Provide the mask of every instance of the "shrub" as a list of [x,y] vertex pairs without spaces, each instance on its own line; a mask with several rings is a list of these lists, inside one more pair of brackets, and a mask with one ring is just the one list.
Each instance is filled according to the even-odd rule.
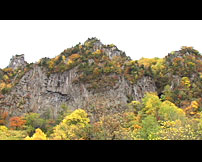
[[11,117],[9,121],[10,121],[10,127],[14,129],[22,129],[26,122],[26,120],[22,117]]

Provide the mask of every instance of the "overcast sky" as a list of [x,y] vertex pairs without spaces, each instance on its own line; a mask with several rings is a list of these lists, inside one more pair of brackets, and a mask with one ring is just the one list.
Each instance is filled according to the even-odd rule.
[[80,42],[83,44],[88,38],[97,37],[104,44],[115,44],[120,50],[125,51],[127,55],[134,59],[139,59],[142,57],[150,58],[155,57],[163,57],[172,51],[179,50],[181,46],[192,46],[202,54],[202,21],[189,20],[114,20],[49,20],[0,20],[0,68],[5,68],[9,63],[11,56],[17,54],[25,54],[25,60],[30,63],[38,61],[41,57],[47,57],[51,58],[61,53],[64,49],[72,47]]

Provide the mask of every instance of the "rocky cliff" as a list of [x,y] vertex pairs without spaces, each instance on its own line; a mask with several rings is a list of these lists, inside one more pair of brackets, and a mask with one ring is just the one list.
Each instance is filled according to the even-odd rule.
[[[34,112],[40,113],[42,116],[48,113],[50,113],[55,119],[61,110],[62,111],[61,105],[66,104],[71,109],[84,108],[90,113],[99,116],[99,112],[103,104],[109,113],[112,113],[116,111],[123,112],[127,103],[133,100],[139,100],[144,96],[145,92],[156,92],[156,87],[154,81],[151,77],[142,72],[141,77],[139,77],[134,80],[136,72],[137,74],[139,69],[133,70],[136,68],[136,64],[114,45],[104,45],[97,39],[93,38],[86,41],[83,45],[81,43],[73,48],[67,49],[55,58],[51,59],[45,58],[34,64],[27,64],[23,55],[13,57],[7,69],[11,68],[13,73],[20,69],[20,70],[24,72],[20,77],[14,76],[11,80],[12,87],[9,92],[1,95],[0,100],[0,107],[8,112],[13,116],[19,116],[25,113]],[[116,66],[120,69],[113,70],[113,64],[117,63],[121,63]],[[16,78],[18,78],[18,82],[16,82]]]

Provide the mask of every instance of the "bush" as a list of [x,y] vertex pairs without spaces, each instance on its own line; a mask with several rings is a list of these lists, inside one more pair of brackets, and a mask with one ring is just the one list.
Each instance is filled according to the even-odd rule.
[[0,126],[0,140],[23,140],[27,135],[26,131],[14,130],[10,130],[5,126]]
[[3,95],[4,95],[10,92],[11,90],[11,88],[8,88],[6,87],[2,89],[1,92]]
[[39,128],[43,130],[44,131],[46,131],[46,126],[45,128],[46,124],[46,120],[41,118],[40,119],[40,114],[34,113],[29,113],[31,114],[26,114],[25,117],[26,122],[25,126],[26,130],[27,131],[29,135],[33,135],[33,134],[35,130],[35,129]]
[[134,136],[133,134],[134,139],[139,139],[150,140],[154,138],[155,138],[155,137],[154,133],[158,132],[160,128],[160,126],[155,117],[151,115],[149,115],[143,119],[140,126],[141,126],[141,127],[137,133],[135,132]]

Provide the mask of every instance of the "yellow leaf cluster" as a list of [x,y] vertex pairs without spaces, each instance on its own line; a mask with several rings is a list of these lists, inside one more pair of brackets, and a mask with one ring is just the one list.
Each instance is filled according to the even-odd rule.
[[87,41],[89,42],[85,42],[84,44],[87,48],[88,47],[91,45],[91,42]]
[[82,49],[82,45],[79,45],[79,49]]
[[0,140],[23,140],[26,136],[27,135],[26,131],[14,130],[10,130],[5,126],[0,126]]
[[5,81],[9,80],[9,79],[8,75],[4,75],[3,78]]
[[69,65],[73,63],[73,62],[70,58],[67,63],[67,65]]
[[114,44],[110,44],[109,47],[115,47],[115,45]]
[[52,139],[57,140],[66,140],[79,139],[81,138],[77,136],[77,133],[87,126],[87,125],[90,121],[87,114],[84,110],[80,109],[77,109],[69,115],[66,116],[61,123],[54,128],[54,131],[52,135],[51,134]]
[[153,93],[147,93],[144,99],[143,98],[144,106],[145,104],[144,110],[147,115],[155,115],[157,112],[161,103],[161,102],[158,96]]
[[183,77],[182,80],[182,84],[186,85],[188,87],[192,86],[191,85],[190,81],[188,77]]
[[54,62],[58,60],[60,57],[60,55],[59,55],[54,58],[53,59]]
[[1,90],[6,87],[6,83],[5,82],[1,82],[3,83],[0,83],[0,90]]
[[5,126],[0,126],[0,131],[3,131],[4,132],[8,130],[9,129]]
[[12,88],[12,84],[8,84],[7,83],[6,88]]
[[132,101],[131,104],[133,105],[137,105],[141,103],[138,101]]
[[135,64],[135,61],[133,60],[131,61],[130,62],[131,65]]
[[189,65],[193,66],[197,65],[196,64],[192,62],[188,62]]
[[0,83],[0,91],[5,88],[10,88],[8,89],[12,88],[12,84],[11,83],[7,84],[5,82],[1,82],[3,83]]
[[95,54],[101,54],[101,50],[97,49],[99,50],[97,50],[91,54],[97,55]]
[[158,61],[154,58],[140,58],[142,59],[138,60],[138,62],[140,65],[144,65],[146,67],[152,66],[151,65],[156,63]]
[[65,63],[66,58],[63,54],[62,58]]
[[191,107],[192,107],[197,109],[199,106],[198,102],[196,101],[192,101],[191,103]]
[[184,120],[185,116],[185,112],[181,109],[176,106],[176,105],[171,102],[166,100],[166,101],[163,102],[160,107],[159,114],[164,120],[172,120],[170,121],[178,119]]
[[54,65],[54,59],[51,59],[49,62],[49,68],[52,69],[53,69]]
[[11,68],[6,68],[4,69],[3,70],[3,71],[8,73],[13,72],[13,69]]
[[161,77],[163,76],[161,72],[161,71],[165,69],[165,60],[163,59],[156,59],[156,64],[154,61],[152,66],[151,64],[152,71],[156,74],[159,73]]
[[197,101],[192,101],[190,105],[191,106],[186,107],[184,110],[185,113],[188,114],[194,115],[197,114],[197,110],[199,107],[199,105]]
[[38,128],[35,130],[35,134],[31,137],[28,136],[24,139],[27,140],[47,140],[46,134],[42,132],[42,130]]
[[154,134],[158,137],[155,138],[155,140],[193,140],[197,139],[197,137],[194,133],[194,131],[191,125],[189,124],[185,124],[185,126],[181,120],[177,120],[173,121],[168,121],[162,122],[161,130]]
[[200,74],[200,79],[202,79],[202,73],[198,73]]

